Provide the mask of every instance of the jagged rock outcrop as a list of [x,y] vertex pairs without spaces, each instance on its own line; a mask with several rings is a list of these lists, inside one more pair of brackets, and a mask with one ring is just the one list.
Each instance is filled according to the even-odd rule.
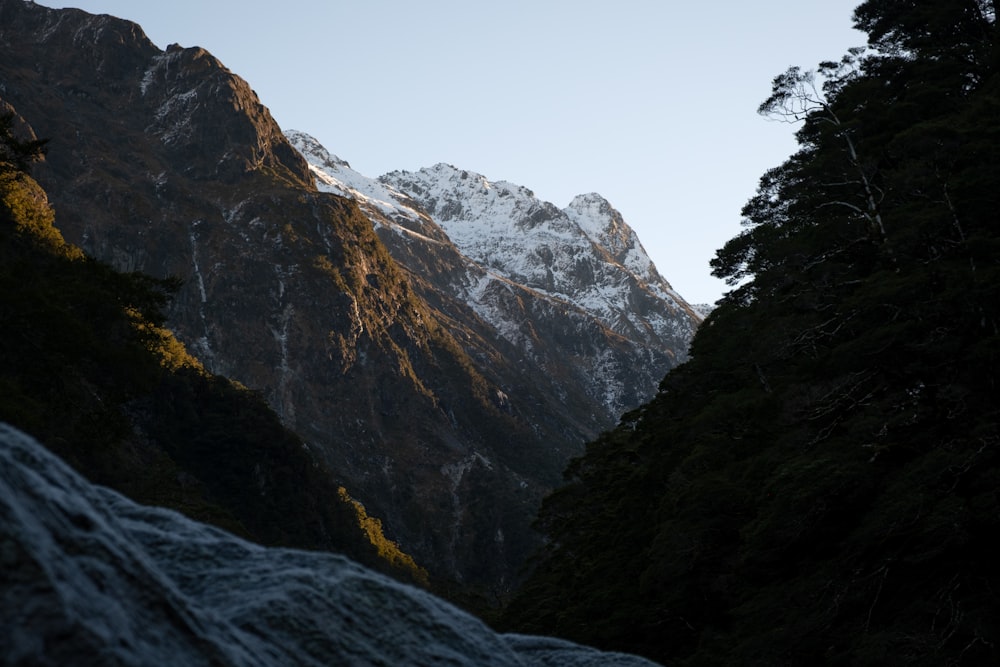
[[92,486],[31,438],[0,423],[0,628],[0,664],[37,666],[79,664],[136,666],[156,664],[213,665],[449,665],[530,667],[543,665],[637,667],[654,665],[639,657],[598,651],[556,639],[496,634],[476,619],[425,592],[376,574],[338,555],[260,547],[167,510],[141,506],[108,489]]
[[[574,361],[625,351],[640,360],[645,353],[606,324],[558,295],[507,278],[482,260],[473,264],[429,214],[373,228],[370,208],[316,187],[315,176],[248,85],[201,48],[156,48],[133,22],[73,10],[53,10],[20,0],[0,0],[0,96],[51,142],[48,158],[35,172],[56,207],[58,225],[68,240],[119,269],[181,278],[184,283],[170,307],[168,325],[208,369],[256,389],[403,548],[436,576],[504,593],[537,541],[529,525],[542,495],[558,481],[568,458],[581,452],[583,443],[614,422],[613,402],[595,403],[601,385],[572,372]],[[487,309],[494,308],[521,334],[504,336]],[[436,246],[438,254],[392,239],[401,234]]]

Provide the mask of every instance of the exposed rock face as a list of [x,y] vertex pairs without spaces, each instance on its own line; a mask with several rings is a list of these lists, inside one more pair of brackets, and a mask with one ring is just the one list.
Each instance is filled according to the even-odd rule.
[[[541,496],[558,481],[568,458],[581,452],[583,443],[614,423],[621,405],[641,402],[653,388],[630,387],[628,358],[661,376],[673,361],[663,347],[650,351],[620,332],[648,327],[639,320],[618,321],[610,309],[605,319],[572,302],[561,285],[520,281],[456,245],[429,212],[448,221],[441,208],[413,201],[416,217],[373,216],[371,207],[316,188],[314,171],[288,141],[249,86],[201,48],[159,50],[132,22],[70,10],[52,10],[18,0],[0,0],[0,96],[51,142],[48,159],[35,172],[56,207],[57,224],[68,240],[120,269],[180,277],[185,282],[172,305],[168,324],[209,369],[255,388],[383,525],[387,534],[436,576],[505,591],[536,542],[529,525]],[[564,213],[542,206],[532,224],[580,226],[590,204],[583,202]],[[590,238],[615,262],[631,241],[604,228]],[[581,286],[603,269],[586,261],[581,264]],[[603,354],[614,368],[596,382],[592,374]],[[632,268],[635,296],[645,300],[642,273]],[[649,330],[647,340],[669,336]],[[616,383],[607,397],[604,381]]]
[[[545,369],[585,388],[592,401],[606,410],[614,419],[652,397],[664,374],[687,356],[687,346],[701,318],[658,273],[633,232],[606,200],[595,194],[577,196],[565,210],[537,199],[529,189],[504,182],[491,182],[481,175],[441,164],[415,173],[394,172],[381,177],[380,181],[404,192],[421,204],[456,244],[459,250],[482,268],[484,276],[471,276],[456,294],[494,324],[504,337],[522,348],[533,351]],[[522,286],[531,305],[530,327],[519,312],[504,312],[503,302],[493,296],[511,283]]]
[[401,265],[426,282],[428,301],[446,297],[465,307],[464,321],[482,320],[493,345],[511,344],[520,354],[522,363],[536,366],[539,374],[559,378],[559,387],[574,387],[583,390],[574,400],[605,425],[652,396],[664,374],[686,356],[688,343],[702,315],[689,306],[658,273],[632,230],[606,200],[596,194],[580,195],[564,211],[537,199],[529,189],[504,182],[491,182],[481,175],[442,164],[415,173],[393,172],[373,181],[357,173],[304,132],[291,131],[286,134],[306,158],[316,176],[319,188],[355,199],[375,225],[381,239]]
[[494,633],[481,622],[425,592],[388,579],[337,555],[259,547],[166,510],[140,506],[109,490],[92,486],[32,439],[0,423],[0,628],[0,662],[6,665],[65,665],[69,664],[134,665],[447,665],[541,667],[545,665],[639,667],[653,664],[638,657],[598,651],[559,640]]

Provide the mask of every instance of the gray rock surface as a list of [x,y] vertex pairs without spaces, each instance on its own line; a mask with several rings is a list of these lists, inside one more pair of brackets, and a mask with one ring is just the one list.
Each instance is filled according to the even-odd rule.
[[0,423],[0,629],[0,665],[254,665],[337,665],[568,666],[642,667],[652,664],[638,657],[605,653],[554,639],[496,634],[476,619],[421,590],[398,583],[334,554],[263,548],[166,510],[140,506],[109,490],[91,485],[31,438]]

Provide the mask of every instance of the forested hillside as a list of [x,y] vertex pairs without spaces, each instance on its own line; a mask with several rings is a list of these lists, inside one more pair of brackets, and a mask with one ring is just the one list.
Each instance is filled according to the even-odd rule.
[[427,574],[383,536],[379,525],[335,483],[335,475],[321,469],[296,435],[287,430],[259,396],[224,378],[207,373],[164,326],[163,309],[177,283],[136,273],[123,274],[85,255],[80,249],[66,242],[54,225],[55,216],[45,193],[27,172],[44,153],[45,142],[35,139],[11,109],[0,103],[0,419],[33,435],[94,482],[111,487],[140,502],[173,508],[265,544],[338,551],[407,580],[424,580]]
[[1000,528],[1000,484],[997,385],[1000,344],[1000,44],[994,3],[981,0],[867,0],[854,11],[855,25],[869,35],[869,45],[809,72],[795,67],[778,77],[760,111],[771,118],[798,123],[799,152],[761,178],[758,194],[744,208],[745,230],[719,251],[711,266],[733,287],[696,335],[690,361],[665,377],[658,397],[592,444],[567,472],[567,485],[546,500],[539,523],[550,539],[533,576],[507,611],[507,622],[522,631],[543,632],[640,653],[671,664],[997,664],[1000,660],[1000,570],[993,545]]

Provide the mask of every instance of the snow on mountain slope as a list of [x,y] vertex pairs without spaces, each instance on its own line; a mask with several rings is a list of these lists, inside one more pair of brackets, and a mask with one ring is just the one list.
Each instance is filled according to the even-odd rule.
[[613,208],[607,200],[595,193],[577,195],[563,212],[600,248],[608,252],[611,259],[645,283],[665,299],[679,301],[683,300],[669,285],[659,273],[640,242],[636,233],[627,225],[619,212]]
[[484,286],[482,278],[503,279],[588,312],[614,331],[642,343],[675,345],[691,336],[702,317],[661,277],[632,229],[606,200],[596,194],[580,195],[563,211],[536,198],[532,190],[503,181],[491,182],[482,175],[442,164],[415,172],[392,172],[374,180],[360,175],[303,132],[286,133],[310,164],[320,188],[356,199],[366,211],[375,212],[411,233],[423,233],[438,241],[444,233],[483,273],[467,282],[464,297],[480,306],[477,310],[499,328],[510,328],[507,322],[497,320],[497,311],[478,301]]
[[639,657],[601,652],[557,639],[496,634],[476,619],[425,592],[376,574],[336,554],[262,548],[167,510],[140,506],[109,490],[91,485],[31,438],[0,423],[0,643],[3,664],[226,665],[432,665],[522,667],[553,665],[577,666],[648,667],[653,664]]
[[503,181],[492,182],[481,175],[441,164],[415,172],[391,172],[378,180],[408,195],[422,206],[467,256],[511,280],[584,309],[618,333],[639,340],[691,333],[700,318],[658,273],[636,237],[618,213],[600,195],[581,195],[563,210],[536,198],[530,189]]
[[377,226],[386,226],[403,235],[411,235],[434,242],[448,242],[447,235],[413,202],[403,193],[374,179],[364,176],[351,168],[348,162],[332,154],[314,138],[303,132],[292,130],[286,132],[286,136],[292,144],[305,158],[320,190],[356,200]]

